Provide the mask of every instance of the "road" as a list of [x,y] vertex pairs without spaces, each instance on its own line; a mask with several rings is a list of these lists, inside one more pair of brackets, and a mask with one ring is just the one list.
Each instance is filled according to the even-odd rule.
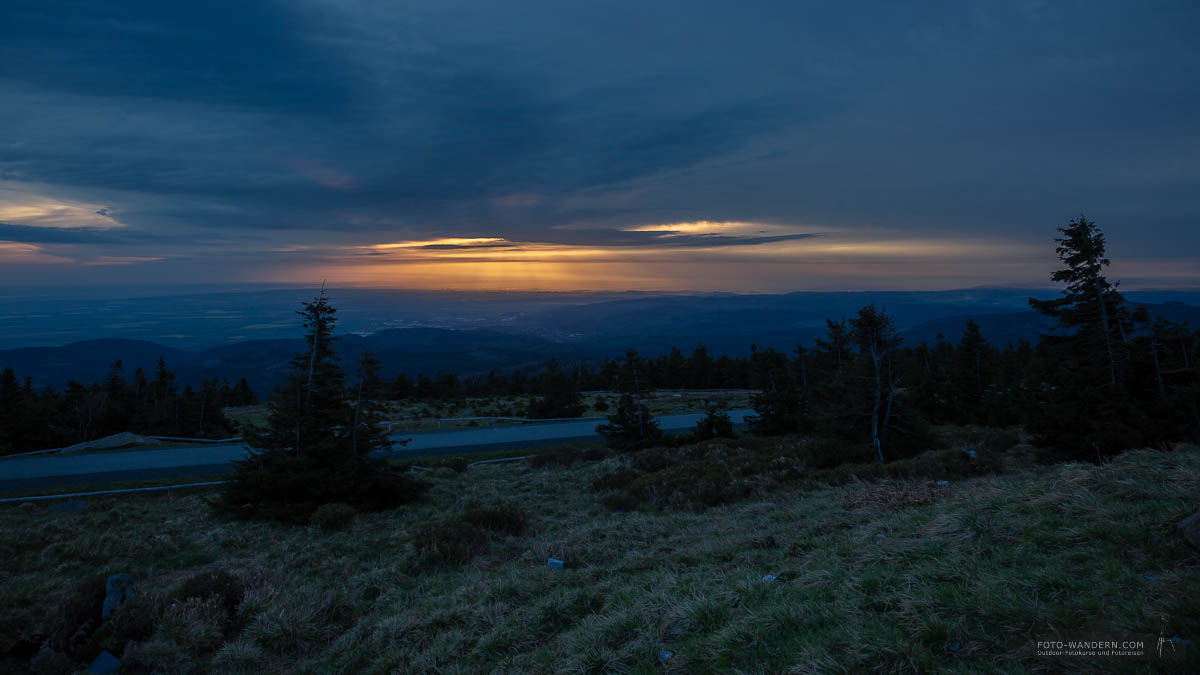
[[[192,475],[210,475],[231,471],[231,462],[245,457],[246,450],[241,443],[178,448],[99,452],[86,454],[50,455],[6,459],[0,458],[0,491],[55,487],[64,485],[164,478]],[[515,426],[397,433],[390,437],[395,441],[412,439],[406,446],[400,446],[389,456],[399,458],[594,441],[601,439],[595,429],[601,422],[594,420],[575,422],[534,423]],[[662,415],[656,418],[664,431],[678,433],[692,429],[703,413]],[[744,417],[755,414],[749,409],[728,411],[735,426],[744,425]]]

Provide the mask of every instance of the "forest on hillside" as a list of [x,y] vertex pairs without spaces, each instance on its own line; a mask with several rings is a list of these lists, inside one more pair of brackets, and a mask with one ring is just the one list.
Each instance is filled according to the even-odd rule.
[[49,387],[36,390],[28,377],[21,382],[12,368],[0,369],[0,455],[63,447],[125,431],[148,435],[224,438],[238,431],[222,412],[224,407],[255,404],[258,398],[243,378],[232,386],[226,381],[207,380],[198,389],[189,385],[180,389],[165,362],[161,358],[151,378],[139,368],[127,380],[122,362],[114,362],[105,380],[87,385],[72,381],[62,392]]

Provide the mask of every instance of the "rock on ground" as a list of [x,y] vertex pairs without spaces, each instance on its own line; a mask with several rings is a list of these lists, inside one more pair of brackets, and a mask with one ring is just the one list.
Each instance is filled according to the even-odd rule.
[[127,574],[116,574],[109,577],[106,584],[106,594],[103,605],[101,614],[101,618],[106,619],[127,599],[132,596],[132,591],[130,587],[130,580]]
[[1180,522],[1178,526],[1185,538],[1196,548],[1200,550],[1200,511],[1197,512]]

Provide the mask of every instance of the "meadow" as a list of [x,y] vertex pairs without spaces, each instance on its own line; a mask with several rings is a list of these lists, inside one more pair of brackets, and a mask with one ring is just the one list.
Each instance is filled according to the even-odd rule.
[[[1200,446],[1130,451],[1104,464],[1031,465],[1027,447],[1005,435],[954,431],[956,442],[885,473],[873,466],[813,470],[803,438],[716,440],[688,446],[614,455],[595,447],[545,450],[525,461],[464,467],[449,461],[417,473],[433,485],[422,501],[396,511],[318,518],[306,526],[224,520],[212,515],[204,493],[89,499],[84,513],[52,515],[41,502],[0,508],[0,648],[13,655],[36,633],[56,646],[37,672],[73,672],[102,648],[122,657],[122,672],[438,672],[1042,672],[1083,671],[1158,672],[1163,662],[1110,660],[1068,661],[1036,656],[1035,640],[1085,635],[1196,638],[1200,633],[1200,558],[1174,528],[1200,505]],[[80,638],[79,624],[102,602],[104,579],[115,573],[129,574],[136,594],[98,631]],[[729,468],[717,493],[703,487],[716,462]],[[1196,670],[1196,648],[1182,648],[1176,668]],[[963,460],[964,443],[980,449],[976,458]],[[546,566],[550,557],[564,562],[562,571]],[[674,452],[670,467],[654,458]]]

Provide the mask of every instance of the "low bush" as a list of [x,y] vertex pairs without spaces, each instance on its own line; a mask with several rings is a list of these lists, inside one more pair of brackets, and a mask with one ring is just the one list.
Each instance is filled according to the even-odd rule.
[[784,437],[739,439],[736,448],[717,440],[672,447],[659,446],[629,454],[630,468],[612,472],[594,480],[592,486],[595,491],[624,490],[624,494],[604,496],[605,505],[615,510],[629,504],[699,509],[742,501],[757,493],[785,485],[841,484],[857,480],[873,481],[900,478],[943,480],[999,473],[1019,437],[1009,430],[976,429],[950,429],[955,447],[929,450],[915,456],[882,463],[875,460],[871,447],[837,439]]
[[100,624],[102,608],[106,593],[107,576],[97,575],[85,579],[64,590],[57,605],[50,613],[47,623],[49,643],[52,649],[74,655],[82,648],[87,640]]
[[631,460],[632,466],[638,471],[647,473],[659,471],[677,463],[677,460],[672,457],[665,448],[654,448],[637,453]]
[[620,469],[596,479],[592,484],[592,488],[597,491],[608,490],[618,490],[627,488],[640,474],[636,471],[629,469]]
[[216,500],[209,503],[218,513],[237,519],[266,519],[302,524],[310,522],[314,512],[324,504],[343,502],[362,512],[374,512],[392,509],[419,499],[429,488],[429,484],[410,475],[394,471],[384,460],[347,457],[339,457],[335,454],[294,455],[287,451],[273,450],[255,455],[237,463],[235,476],[226,482]]
[[530,465],[536,468],[563,466],[569,465],[574,463],[580,459],[579,454],[568,449],[562,448],[538,453],[528,456],[527,461]]
[[159,605],[148,595],[136,595],[124,602],[109,618],[93,636],[82,651],[85,660],[94,659],[101,651],[105,650],[121,658],[131,643],[144,641],[156,631],[160,616]]
[[612,451],[605,447],[599,446],[587,447],[579,453],[579,458],[585,461],[599,461],[612,456]]
[[192,599],[213,603],[225,612],[226,618],[223,628],[227,634],[233,632],[237,623],[238,609],[245,596],[245,583],[241,578],[223,569],[212,569],[202,571],[187,578],[167,595],[168,602],[185,602]]
[[980,452],[1000,453],[1010,449],[1021,443],[1021,436],[1018,430],[1013,428],[1003,428],[970,426],[960,427],[952,426],[939,428],[935,435],[942,445],[948,447],[974,450]]
[[732,503],[745,499],[750,495],[752,487],[749,481],[733,472],[727,463],[714,459],[687,462],[639,477],[630,485],[629,492],[633,497],[661,508],[666,506],[700,508]]
[[700,441],[715,438],[732,438],[736,436],[731,419],[728,413],[716,407],[709,408],[705,417],[698,421],[692,433],[693,440]]
[[457,473],[462,473],[466,471],[471,461],[462,457],[450,457],[434,460],[426,464],[432,468],[445,468],[450,469]]
[[311,518],[311,523],[318,526],[323,531],[328,533],[343,530],[351,525],[356,515],[355,508],[343,503],[331,503],[320,506],[313,514]]
[[414,550],[413,566],[420,570],[429,567],[449,566],[466,563],[487,550],[486,532],[480,527],[456,517],[437,520],[424,524],[413,537]]
[[876,462],[844,464],[810,474],[808,478],[817,483],[839,485],[856,480],[877,480],[897,478],[916,478],[934,480],[951,480],[980,475],[999,473],[1002,467],[1002,454],[977,451],[973,456],[960,449],[931,450],[910,458],[882,463]]
[[517,506],[507,503],[503,503],[493,506],[474,506],[466,510],[460,518],[473,526],[489,531],[516,536],[525,532],[527,525],[527,520],[523,511]]
[[640,502],[635,498],[627,493],[621,492],[606,495],[602,501],[603,505],[608,509],[614,511],[633,511],[638,509]]
[[867,444],[853,444],[849,442],[825,438],[813,438],[805,441],[802,447],[802,455],[807,465],[817,469],[827,469],[846,464],[855,464],[870,463],[875,461],[872,450]]

